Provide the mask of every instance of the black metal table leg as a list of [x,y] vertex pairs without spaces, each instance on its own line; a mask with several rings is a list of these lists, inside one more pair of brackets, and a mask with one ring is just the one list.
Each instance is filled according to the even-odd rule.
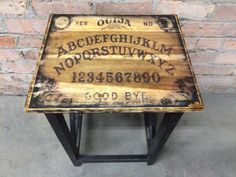
[[149,112],[150,113],[144,113],[144,117],[145,125],[146,133],[147,145],[148,155],[149,161],[151,157],[150,148],[152,140],[154,137],[156,133],[157,119],[157,113],[153,113]]
[[72,113],[69,114],[70,120],[70,127],[71,135],[75,143],[76,141],[76,137],[77,131],[76,133],[77,128],[76,125],[77,127],[77,122],[75,118],[76,114]]
[[81,113],[70,113],[70,128],[72,137],[75,143],[76,149],[76,153],[77,157],[79,155],[80,147],[81,138],[82,124],[82,118],[83,114]]
[[74,166],[78,166],[82,163],[103,162],[147,162],[149,166],[154,163],[155,158],[158,154],[162,148],[181,117],[183,113],[166,113],[160,124],[157,130],[157,113],[145,113],[144,116],[146,132],[148,154],[132,155],[81,155],[79,151],[80,151],[81,132],[82,126],[82,113],[70,113],[70,131],[65,120],[63,114],[51,114],[47,113],[46,116],[50,124],[59,140],[70,158]]
[[82,162],[80,159],[80,144],[81,140],[82,124],[82,114],[79,113],[75,115],[75,119],[77,120],[77,124],[76,131],[77,129],[76,135],[76,139],[75,143],[76,149],[76,153],[79,164],[83,163]]
[[72,137],[71,132],[70,132],[65,120],[63,114],[52,114],[46,113],[45,115],[47,118],[49,122],[57,137],[61,143],[71,160],[74,165],[75,166],[76,166],[80,165],[78,161],[77,162],[76,152],[75,143]]
[[184,113],[166,113],[163,118],[160,124],[155,136],[154,137],[151,141],[148,152],[152,155],[150,155],[150,160],[148,161],[148,165],[152,165],[153,164],[155,159],[166,142],[168,138],[177,124],[183,114]]

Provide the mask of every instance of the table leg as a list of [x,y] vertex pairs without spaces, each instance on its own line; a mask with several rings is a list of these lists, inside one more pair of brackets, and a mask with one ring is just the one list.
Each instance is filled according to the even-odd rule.
[[70,158],[75,167],[80,165],[80,164],[77,159],[76,154],[76,150],[75,141],[73,140],[71,132],[70,132],[64,117],[63,114],[54,114],[46,113],[45,115],[55,133],[60,142],[64,148],[66,152]]
[[79,149],[80,147],[81,132],[82,126],[82,114],[80,113],[70,114],[70,131],[65,120],[63,114],[57,114],[47,113],[45,114],[51,126],[62,145],[70,158],[74,166],[79,166],[83,163],[94,162],[148,162],[148,165],[152,165],[154,162],[154,157],[156,157],[164,145],[173,130],[181,117],[183,113],[166,113],[160,124],[157,130],[157,113],[144,113],[147,140],[148,154],[144,155],[84,155],[80,155]]
[[83,114],[81,113],[70,113],[70,126],[71,134],[75,144],[76,148],[76,153],[77,157],[79,155],[80,147],[81,138],[82,124],[82,118]]
[[75,118],[76,114],[72,113],[69,114],[70,120],[70,127],[71,135],[75,143],[76,141],[76,133],[77,135],[76,131],[76,127],[77,123]]
[[150,145],[148,148],[149,157],[148,165],[152,165],[153,164],[155,159],[166,142],[168,138],[177,124],[183,114],[184,113],[166,113],[163,118],[156,133],[152,139],[151,140]]
[[145,123],[146,135],[147,145],[148,155],[149,160],[151,156],[150,150],[149,152],[150,148],[150,147],[152,140],[154,137],[156,133],[157,119],[157,113],[153,113],[149,112],[148,113],[144,113],[144,119]]

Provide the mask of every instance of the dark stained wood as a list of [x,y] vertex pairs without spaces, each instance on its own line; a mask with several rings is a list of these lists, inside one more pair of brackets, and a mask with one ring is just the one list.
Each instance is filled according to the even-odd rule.
[[25,111],[32,112],[32,111],[53,113],[66,112],[150,112],[174,112],[199,111],[203,109],[203,104],[202,100],[182,34],[177,15],[134,16],[101,16],[79,15],[51,15],[48,24],[40,55],[33,80],[29,90],[25,106]]

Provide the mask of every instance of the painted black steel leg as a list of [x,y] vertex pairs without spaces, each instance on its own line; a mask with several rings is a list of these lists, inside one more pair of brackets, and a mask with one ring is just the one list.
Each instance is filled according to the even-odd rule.
[[76,140],[76,124],[75,113],[71,113],[69,114],[70,120],[70,129],[72,137],[75,143]]
[[152,140],[154,137],[156,133],[157,119],[157,113],[144,113],[144,119],[145,123],[146,135],[147,143],[148,155],[149,161],[151,157],[150,148]]
[[75,144],[65,120],[63,114],[52,114],[46,113],[45,115],[47,118],[49,122],[57,137],[61,143],[71,160],[74,165],[75,166],[76,166],[80,165],[77,160],[76,155],[76,151]]
[[82,117],[83,115],[79,113],[75,115],[76,123],[76,139],[75,143],[76,147],[77,156],[79,159],[80,149],[81,136],[82,126]]
[[80,162],[79,153],[80,155],[80,150],[81,134],[82,122],[82,118],[83,114],[79,113],[70,113],[70,126],[71,134],[75,144],[76,152],[76,156],[78,160],[78,163],[81,164]]
[[147,144],[148,150],[151,142],[151,137],[150,122],[150,118],[148,114],[149,113],[144,113],[144,119],[146,134],[146,135]]
[[80,144],[81,133],[82,119],[83,114],[79,113],[72,113],[68,114],[70,115],[70,128],[72,137],[76,145],[76,148],[79,148]]
[[146,131],[147,137],[148,150],[148,154],[140,155],[80,155],[79,151],[80,147],[82,123],[82,113],[70,114],[70,131],[65,120],[63,114],[45,114],[50,124],[59,140],[70,158],[74,166],[78,166],[82,163],[95,162],[148,162],[148,166],[154,163],[154,157],[156,157],[162,148],[181,117],[183,113],[167,113],[161,122],[159,127],[156,132],[157,120],[157,113],[144,113]]
[[152,165],[153,164],[155,159],[166,142],[168,138],[177,124],[183,114],[184,113],[166,113],[164,116],[164,117],[161,122],[156,134],[152,140],[151,139],[151,144],[148,151],[151,155],[150,156],[150,160],[148,161],[148,165]]

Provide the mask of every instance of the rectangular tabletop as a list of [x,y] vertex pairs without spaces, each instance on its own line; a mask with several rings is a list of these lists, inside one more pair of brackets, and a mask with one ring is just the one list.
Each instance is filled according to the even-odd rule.
[[101,16],[79,15],[64,15],[51,15],[47,27],[35,73],[28,94],[25,106],[25,111],[50,112],[74,112],[78,111],[85,112],[174,112],[199,111],[203,109],[203,105],[196,80],[183,38],[178,19],[176,15],[134,16]]

